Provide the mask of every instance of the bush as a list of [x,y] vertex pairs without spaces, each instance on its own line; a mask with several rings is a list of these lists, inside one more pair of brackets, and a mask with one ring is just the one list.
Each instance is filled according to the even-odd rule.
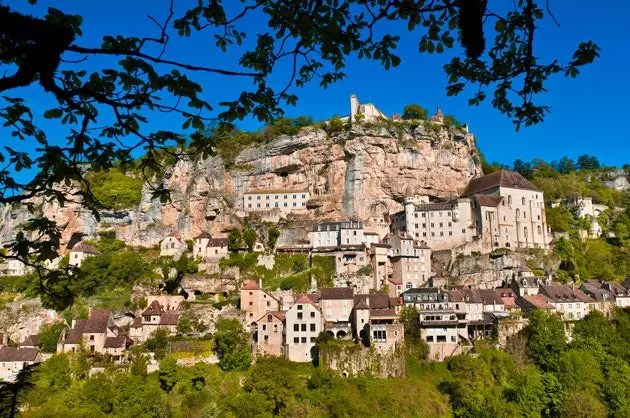
[[92,173],[87,176],[90,185],[90,189],[97,200],[106,208],[117,210],[136,207],[140,202],[142,195],[143,179],[131,177],[117,169],[112,169],[108,171],[101,171]]

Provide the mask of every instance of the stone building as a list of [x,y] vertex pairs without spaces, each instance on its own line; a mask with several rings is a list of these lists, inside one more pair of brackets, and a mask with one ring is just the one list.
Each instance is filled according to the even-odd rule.
[[393,290],[397,292],[402,292],[402,283],[399,288],[392,280],[393,270],[389,258],[390,245],[382,243],[374,244],[370,247],[370,264],[372,268],[372,279],[371,288],[379,291],[383,290],[387,285],[391,291]]
[[253,340],[256,354],[259,355],[280,356],[284,356],[284,348],[286,344],[285,339],[286,335],[285,324],[286,316],[284,312],[278,311],[270,311],[263,314],[255,321],[251,324]]
[[459,249],[467,253],[474,251],[486,254],[498,248],[535,248],[548,249],[552,238],[546,223],[543,193],[516,171],[503,170],[472,180],[459,198],[441,202],[430,202],[428,197],[405,198],[403,211],[392,215],[392,231],[406,231],[412,238],[425,241],[433,251]]
[[160,244],[160,257],[169,257],[178,258],[188,250],[187,244],[183,241],[179,233],[175,232],[171,232]]
[[245,313],[245,321],[248,326],[266,312],[277,311],[280,309],[280,302],[268,293],[262,290],[261,283],[257,283],[253,281],[248,281],[241,289],[240,293],[241,297],[241,308]]
[[93,246],[84,243],[80,243],[73,246],[69,253],[69,260],[68,265],[76,267],[81,267],[82,262],[87,258],[96,255],[100,254],[99,250]]
[[402,232],[385,235],[382,243],[390,245],[389,254],[389,259],[392,266],[392,275],[390,281],[394,286],[390,287],[390,296],[397,297],[406,289],[417,288],[426,283],[431,276],[431,250],[425,243],[414,240],[409,234]]
[[375,347],[376,351],[383,352],[392,350],[404,342],[404,328],[399,320],[402,308],[399,298],[391,298],[386,294],[354,294],[354,307],[352,317],[354,337],[356,341],[366,347]]
[[228,238],[214,238],[208,233],[204,231],[194,238],[193,251],[193,258],[205,261],[209,259],[220,259],[228,255]]
[[555,311],[561,314],[564,321],[571,321],[580,320],[589,313],[590,309],[589,304],[596,302],[582,291],[571,286],[558,284],[540,285],[540,292],[548,297],[549,303],[555,307]]
[[322,316],[319,307],[307,296],[301,296],[295,303],[286,313],[286,345],[285,352],[287,357],[290,361],[301,362],[309,362],[313,360],[313,350],[317,337],[322,330]]
[[337,288],[322,288],[319,301],[319,305],[324,324],[324,331],[328,332],[332,337],[341,339],[352,336],[352,332],[351,315],[354,304],[354,293],[353,288],[343,287]]
[[306,204],[310,197],[310,193],[306,190],[288,190],[278,189],[276,190],[260,190],[245,192],[243,195],[243,205],[244,211],[248,213],[265,212],[277,212],[279,217],[285,217],[290,213],[306,213],[307,209]]
[[[23,276],[27,274],[31,271],[30,267],[25,264],[21,261],[17,259],[13,258],[6,258],[3,263],[0,264],[0,275],[13,276]],[[0,256],[0,260],[2,259]]]
[[360,120],[360,121],[368,123],[373,123],[378,121],[381,119],[387,119],[384,113],[379,110],[374,104],[370,103],[363,104],[359,102],[358,97],[354,94],[350,96],[350,121],[354,123]]
[[136,318],[130,329],[130,337],[136,342],[143,342],[150,338],[155,331],[160,328],[167,330],[171,334],[176,333],[176,328],[179,320],[179,316],[177,309],[179,305],[162,304],[159,299],[153,299],[142,313],[140,317]]
[[42,360],[42,355],[37,348],[12,347],[8,347],[0,347],[0,381],[13,381],[20,371],[29,365],[40,363]]

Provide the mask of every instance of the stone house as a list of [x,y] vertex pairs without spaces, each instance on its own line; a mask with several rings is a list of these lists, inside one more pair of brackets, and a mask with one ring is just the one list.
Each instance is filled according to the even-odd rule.
[[73,320],[72,327],[62,331],[57,349],[58,352],[75,352],[82,343],[88,353],[92,354],[111,355],[115,361],[119,361],[123,360],[125,351],[134,343],[127,334],[120,328],[114,325],[112,315],[109,310],[94,310],[90,308],[88,319],[82,320]]
[[342,222],[329,222],[316,224],[311,234],[311,240],[314,249],[322,248],[338,247],[344,245],[351,246],[359,246],[366,243],[365,235],[362,222],[358,221],[344,221]]
[[172,306],[168,311],[157,299],[152,301],[142,313],[139,322],[137,317],[130,329],[130,337],[138,342],[146,341],[156,330],[160,328],[168,330],[170,334],[176,333],[176,329],[179,319],[179,315]]
[[522,267],[512,279],[509,286],[513,289],[517,296],[521,297],[529,295],[534,295],[540,293],[540,286],[544,284],[551,285],[551,278],[543,276],[535,276],[527,267]]
[[169,257],[178,258],[188,250],[187,244],[183,241],[179,233],[175,232],[171,232],[160,244],[160,257]]
[[392,350],[404,342],[404,328],[399,319],[401,314],[402,306],[398,298],[391,298],[386,294],[356,294],[354,297],[354,307],[352,317],[354,337],[356,341],[362,344],[366,347],[375,347],[376,351],[383,352]]
[[399,289],[407,290],[412,288],[416,288],[426,283],[431,276],[431,249],[423,242],[418,242],[404,232],[399,232],[385,235],[383,243],[390,245],[389,256],[390,262],[392,265],[392,274],[390,282],[395,285],[395,289],[390,288],[390,295],[397,298],[401,293]]
[[73,246],[69,253],[69,265],[79,268],[84,260],[89,257],[100,254],[100,251],[95,247],[84,243],[80,243]]
[[285,323],[286,317],[285,313],[280,311],[271,311],[263,314],[255,321],[251,324],[253,335],[253,339],[256,355],[283,356],[286,343],[285,337],[286,337]]
[[4,262],[0,264],[0,275],[13,276],[23,276],[27,274],[31,271],[30,267],[25,264],[21,261],[17,259],[11,258],[7,258]]
[[208,232],[203,232],[194,239],[193,252],[193,259],[200,259],[204,261],[208,259],[220,259],[228,255],[228,238],[213,238]]
[[42,362],[42,355],[37,348],[24,347],[5,347],[0,347],[0,381],[13,381],[19,372],[26,366]]
[[504,307],[505,311],[509,313],[514,314],[521,312],[521,308],[516,302],[518,297],[514,290],[510,288],[505,287],[503,288],[496,288],[495,291],[496,295],[500,298]]
[[602,287],[610,291],[614,298],[615,306],[619,307],[624,308],[630,307],[630,289],[625,288],[621,284],[614,282],[605,282]]
[[588,314],[593,307],[591,305],[597,302],[580,290],[568,285],[554,284],[548,285],[541,285],[540,292],[549,298],[549,303],[555,307],[556,312],[560,313],[564,321],[572,321],[579,320]]
[[322,316],[319,307],[306,295],[299,298],[291,308],[286,313],[286,343],[285,352],[287,357],[290,361],[301,362],[309,362],[313,360],[313,351],[317,337],[322,330]]
[[343,287],[337,288],[322,288],[319,303],[319,307],[321,311],[324,324],[324,330],[330,334],[334,338],[346,338],[352,336],[352,330],[351,315],[354,304],[354,293],[353,288]]
[[585,282],[580,286],[580,290],[592,299],[589,303],[589,312],[593,310],[597,310],[607,317],[609,317],[613,314],[615,306],[615,297],[611,291],[604,287],[603,283],[598,280],[590,280]]
[[241,289],[240,294],[241,298],[240,299],[241,310],[245,312],[245,321],[248,326],[266,312],[277,311],[280,309],[280,305],[279,301],[268,293],[262,290],[261,285],[253,281],[248,281]]
[[458,293],[453,294],[458,297],[451,301],[451,294],[445,292],[438,288],[418,288],[405,291],[402,295],[403,303],[407,306],[412,306],[417,310],[419,317],[421,338],[425,340],[429,347],[429,358],[440,361],[451,356],[461,353],[460,341],[465,341],[468,335],[465,303]]
[[39,348],[40,343],[40,339],[39,335],[34,334],[26,337],[19,345],[20,348]]
[[555,307],[551,302],[550,298],[543,294],[533,294],[531,295],[525,295],[520,297],[516,299],[517,304],[520,306],[523,312],[529,312],[536,309],[541,309],[550,311],[555,313],[556,309]]

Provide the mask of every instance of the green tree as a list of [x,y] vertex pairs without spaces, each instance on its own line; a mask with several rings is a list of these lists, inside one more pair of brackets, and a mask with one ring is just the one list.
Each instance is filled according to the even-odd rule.
[[215,345],[215,350],[219,358],[219,365],[222,370],[246,370],[250,365],[252,361],[249,339],[249,335],[245,331],[242,325],[238,319],[230,318],[221,318],[216,322]]
[[176,360],[171,357],[165,357],[159,364],[159,370],[158,377],[162,390],[168,393],[173,389],[180,379],[180,372],[179,367]]
[[242,248],[243,243],[242,242],[242,237],[241,232],[237,229],[231,229],[228,235],[228,247],[231,251],[235,251],[241,248]]
[[275,227],[271,227],[268,233],[268,239],[267,244],[269,249],[271,250],[275,249],[277,242],[278,239],[280,235],[280,230]]
[[43,352],[48,353],[55,353],[57,348],[57,344],[61,333],[66,326],[65,324],[61,323],[56,323],[54,324],[46,325],[40,330],[39,334],[40,344],[40,348]]
[[249,251],[252,251],[256,242],[257,238],[257,234],[256,234],[255,230],[252,229],[248,227],[244,229],[243,234],[243,240]]
[[142,178],[131,175],[131,173],[124,173],[116,169],[110,169],[112,170],[95,172],[87,176],[90,186],[90,190],[94,196],[105,208],[118,210],[136,207],[140,202],[142,195],[142,188],[144,183]]
[[262,394],[272,403],[274,416],[280,414],[283,408],[292,401],[303,386],[303,383],[293,371],[294,365],[290,362],[282,358],[270,357],[263,357],[258,359],[249,376],[245,383],[244,388],[249,392]]
[[131,375],[136,376],[145,377],[147,374],[148,359],[146,355],[142,353],[135,354],[135,356],[131,364],[130,371]]
[[528,354],[533,360],[545,370],[557,370],[559,360],[561,353],[566,349],[566,338],[564,330],[564,324],[558,315],[542,310],[533,310],[529,316],[529,325],[523,330],[528,339],[527,346]]
[[416,119],[424,120],[428,120],[428,110],[424,108],[417,104],[411,104],[404,107],[402,117],[405,120],[418,120]]
[[[395,52],[404,37],[387,33],[388,24],[399,23],[408,28],[407,38],[420,39],[418,50],[422,53],[441,53],[460,42],[461,46],[443,67],[448,80],[447,95],[458,95],[472,83],[470,105],[478,105],[490,95],[494,107],[512,119],[517,128],[541,122],[550,109],[539,101],[552,75],[577,76],[581,67],[591,63],[599,56],[599,48],[591,41],[579,43],[567,62],[540,53],[534,39],[539,27],[554,19],[543,3],[534,0],[520,3],[499,15],[494,3],[465,2],[447,7],[441,3],[377,2],[368,6],[363,1],[325,2],[314,9],[310,3],[247,1],[240,11],[214,1],[199,5],[194,1],[176,10],[167,8],[161,21],[151,16],[155,31],[124,36],[112,25],[99,43],[88,46],[83,36],[83,17],[69,9],[31,10],[21,4],[0,6],[2,50],[0,64],[10,69],[0,80],[0,118],[9,138],[25,142],[18,149],[8,144],[0,156],[7,164],[0,177],[0,205],[18,203],[42,194],[57,200],[62,205],[75,191],[59,191],[57,184],[80,184],[79,196],[86,210],[100,210],[99,196],[115,208],[136,202],[136,195],[123,188],[102,188],[95,195],[86,172],[109,173],[135,166],[140,176],[149,176],[153,196],[167,202],[170,195],[162,176],[150,176],[162,172],[165,155],[176,161],[187,154],[202,155],[212,154],[219,139],[205,134],[209,125],[217,124],[221,129],[250,115],[268,124],[283,115],[283,107],[298,102],[290,87],[316,81],[324,88],[344,78],[347,57],[356,55],[378,62],[386,69],[400,65],[401,59]],[[61,241],[58,226],[45,216],[30,220],[25,234],[18,234],[11,247],[25,262],[33,252],[39,254],[37,263],[56,258]],[[216,67],[206,66],[199,53],[186,63],[170,58],[171,41],[186,45],[187,38],[199,35],[215,40],[209,52],[236,50]],[[209,73],[214,84],[231,79],[242,79],[246,88],[227,97],[214,97],[208,102],[201,83]],[[39,124],[42,120],[68,127],[64,146],[51,141]],[[152,130],[161,112],[169,112],[181,125],[172,130]],[[26,86],[43,93],[54,106],[36,107],[29,97],[20,97]],[[50,284],[60,279],[58,275],[42,270],[41,290],[52,293]],[[310,121],[306,117],[280,125],[294,129]],[[272,22],[256,33],[249,23],[253,20]],[[41,169],[34,178],[14,174],[21,170]],[[135,165],[133,151],[144,148],[147,152]],[[285,80],[276,75],[287,64],[292,70]],[[89,72],[82,61],[90,60]],[[205,90],[219,91],[209,84]],[[30,236],[45,237],[35,242]],[[174,105],[168,100],[177,97]]]
[[573,392],[568,395],[562,405],[560,417],[565,418],[604,418],[608,416],[607,414],[606,407],[592,394],[588,392]]
[[88,353],[83,344],[79,344],[79,345],[73,356],[72,355],[71,368],[73,377],[78,380],[83,380],[87,378],[91,367],[90,360],[88,357]]
[[44,379],[48,381],[49,386],[64,390],[69,387],[72,379],[71,372],[71,363],[68,355],[64,353],[60,353],[54,355],[41,365],[40,371]]

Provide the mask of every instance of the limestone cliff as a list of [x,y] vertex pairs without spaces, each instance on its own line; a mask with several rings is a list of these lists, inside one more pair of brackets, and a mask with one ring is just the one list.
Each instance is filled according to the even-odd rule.
[[[382,216],[402,209],[403,197],[419,194],[440,197],[454,196],[461,192],[470,179],[482,175],[473,136],[456,129],[427,124],[411,125],[389,123],[385,125],[355,126],[349,131],[330,136],[322,129],[311,127],[303,129],[295,136],[281,136],[265,145],[245,150],[237,156],[233,168],[228,171],[220,157],[210,157],[195,161],[185,158],[165,172],[165,181],[171,192],[172,202],[165,204],[151,198],[150,188],[145,187],[140,205],[134,210],[103,213],[100,224],[77,203],[59,207],[56,203],[36,202],[40,212],[56,220],[62,229],[64,245],[83,235],[93,236],[101,227],[115,228],[119,238],[136,245],[155,245],[171,231],[178,230],[184,238],[191,238],[203,230],[220,235],[236,224],[242,216],[242,193],[246,191],[276,189],[308,190],[311,196],[305,221],[348,218],[365,220],[373,216]],[[0,241],[5,242],[11,239],[19,225],[31,216],[19,208],[2,208],[0,215]]]

